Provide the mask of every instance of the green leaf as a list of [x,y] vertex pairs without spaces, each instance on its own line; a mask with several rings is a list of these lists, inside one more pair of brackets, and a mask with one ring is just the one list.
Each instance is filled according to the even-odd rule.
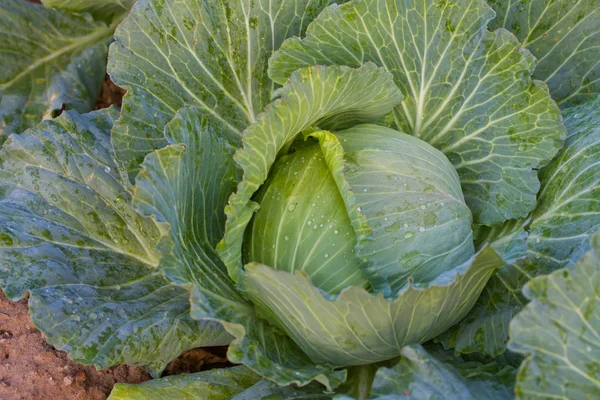
[[165,145],[162,129],[180,107],[195,105],[227,127],[226,135],[239,145],[242,131],[256,119],[270,101],[275,85],[267,76],[267,59],[286,37],[303,34],[306,26],[330,0],[267,0],[227,2],[212,0],[139,0],[115,34],[115,42],[110,49],[109,72],[115,82],[129,91],[124,99],[123,113],[113,132],[113,140],[120,160],[127,160],[127,168],[134,174],[146,154]]
[[132,7],[136,0],[96,0],[92,1],[86,0],[41,0],[44,6],[77,13],[89,13],[96,19],[100,19],[109,22],[115,17],[119,17],[128,12]]
[[471,399],[475,400],[484,399],[512,399],[514,395],[512,390],[514,376],[511,368],[493,364],[483,364],[450,358],[441,354],[430,354],[420,345],[405,347],[402,351],[402,360],[392,368],[380,368],[377,373],[373,384],[372,399],[404,399],[408,400],[427,399]]
[[[589,239],[600,225],[600,189],[600,103],[600,97],[564,111],[564,121],[569,133],[564,149],[539,174],[542,186],[538,200],[538,205],[531,215],[527,248],[528,258],[504,267],[492,277],[470,314],[459,328],[461,332],[457,338],[456,349],[461,352],[483,351],[492,356],[500,354],[505,348],[505,344],[508,339],[508,323],[526,302],[519,291],[529,280],[538,275],[549,273],[560,268],[572,266],[580,256],[589,249]],[[450,340],[447,345],[454,346]]]
[[490,3],[498,15],[490,24],[490,28],[505,28],[515,34],[522,46],[528,49],[538,60],[533,76],[547,84],[554,99],[563,107],[579,103],[594,97],[600,92],[600,65],[597,61],[600,57],[600,4],[594,0],[491,0]]
[[587,399],[600,397],[600,381],[598,377],[600,352],[600,233],[591,238],[591,250],[582,257],[576,265],[569,269],[558,270],[549,275],[536,277],[524,289],[524,294],[532,301],[511,321],[509,349],[529,355],[521,366],[517,379],[516,390],[517,398]]
[[192,374],[182,374],[154,380],[138,384],[127,384],[117,383],[107,400],[164,400],[171,399],[182,400],[186,399],[235,400],[251,400],[262,399],[266,400],[323,399],[329,399],[331,396],[324,395],[322,386],[314,384],[298,388],[294,386],[281,387],[272,382],[265,380],[245,367],[239,366],[231,368],[210,370]]
[[524,228],[529,221],[512,220],[504,224],[491,227],[481,226],[474,227],[476,250],[489,243],[505,261],[506,265],[490,278],[485,288],[472,309],[463,320],[436,339],[444,344],[445,348],[452,348],[458,353],[465,353],[480,352],[492,356],[496,356],[504,352],[507,339],[506,334],[509,322],[519,309],[512,301],[512,295],[507,293],[505,297],[495,297],[497,293],[506,291],[504,283],[513,271],[514,263],[521,262],[527,255],[527,232]]
[[271,58],[269,74],[276,82],[283,83],[295,69],[309,65],[334,64],[356,67],[368,62],[373,62],[391,72],[397,85],[405,96],[403,103],[396,110],[396,123],[399,129],[426,141],[441,151],[448,157],[459,173],[465,199],[471,209],[476,223],[489,225],[513,218],[525,217],[534,208],[539,187],[536,168],[545,165],[560,148],[565,134],[558,108],[551,99],[544,83],[529,79],[535,63],[531,54],[522,51],[516,38],[504,29],[491,33],[486,30],[487,23],[495,14],[482,0],[422,1],[415,4],[398,0],[366,0],[328,7],[309,25],[305,39],[289,38]]
[[54,117],[54,113],[64,108],[85,112],[90,111],[94,106],[104,80],[108,41],[115,27],[91,20],[90,16],[79,16],[50,9],[22,0],[0,0],[0,86],[0,145],[11,133],[20,133],[44,120]]
[[131,187],[126,172],[115,160],[108,134],[118,113],[115,108],[83,115],[68,111],[55,120],[44,122],[21,135],[11,135],[0,154],[2,193],[0,203],[0,284],[8,297],[17,300],[26,290],[30,292],[29,306],[33,322],[46,336],[48,342],[59,349],[67,351],[74,360],[102,368],[123,363],[144,366],[156,377],[168,362],[185,350],[194,347],[227,344],[231,338],[219,324],[194,321],[190,316],[189,289],[167,282],[158,270],[159,256],[156,247],[161,231],[155,222],[136,213],[131,204]]
[[229,344],[227,356],[232,363],[242,363],[259,374],[282,386],[293,384],[304,386],[314,380],[322,384],[329,392],[345,380],[346,371],[334,371],[330,365],[319,365],[314,363],[291,339],[258,315],[256,310],[251,303],[232,300],[209,291],[198,285],[192,294],[191,302],[192,306],[192,317],[201,320],[218,320],[229,333],[236,338]]
[[108,400],[155,400],[174,399],[178,400],[191,399],[200,399],[223,400],[230,399],[261,381],[261,377],[243,366],[232,367],[234,368],[214,369],[192,374],[181,374],[153,380],[138,384],[129,384],[117,383],[109,396]]
[[170,232],[159,241],[158,248],[163,255],[159,266],[170,280],[177,283],[200,283],[207,289],[238,301],[244,301],[237,293],[224,265],[216,252],[215,247],[223,236],[225,224],[224,210],[229,196],[236,188],[239,172],[233,160],[233,150],[227,141],[222,137],[221,128],[214,120],[202,114],[200,109],[192,107],[179,110],[175,117],[165,128],[165,136],[169,143],[167,147],[148,154],[136,179],[133,202],[135,208],[143,215],[153,216],[163,230]]
[[595,99],[579,106],[567,109],[563,113],[568,135],[564,148],[539,175],[542,183],[542,188],[538,196],[538,204],[531,217],[528,255],[534,267],[527,271],[535,271],[539,274],[549,272],[567,266],[572,266],[576,261],[589,247],[589,239],[600,225],[600,210],[598,206],[600,199],[600,143],[600,96]]
[[525,227],[529,224],[529,220],[511,220],[503,224],[491,226],[477,225],[474,228],[474,234],[475,248],[478,250],[489,243],[500,256],[505,260],[507,264],[512,264],[527,257],[527,243],[528,233]]
[[[330,67],[319,66],[301,69],[293,74],[282,90],[280,99],[274,101],[258,119],[256,123],[250,126],[245,133],[243,147],[236,154],[235,160],[244,172],[243,179],[238,186],[237,193],[232,195],[226,208],[227,222],[225,236],[217,248],[231,276],[237,283],[241,283],[242,265],[241,253],[244,231],[258,205],[250,199],[266,180],[270,169],[280,151],[289,144],[306,128],[313,125],[326,129],[333,127],[341,129],[363,122],[375,122],[393,109],[401,100],[401,95],[392,81],[390,74],[372,64],[357,69],[336,66]],[[317,103],[320,107],[306,107]]]
[[247,294],[265,318],[274,323],[290,336],[315,363],[330,363],[336,366],[363,365],[385,360],[398,356],[405,345],[424,342],[442,333],[464,316],[472,306],[491,275],[503,262],[491,248],[487,247],[467,262],[439,276],[427,284],[420,285],[406,284],[394,299],[387,299],[381,294],[373,294],[360,287],[349,287],[336,296],[328,295],[315,287],[303,271],[297,271],[295,275],[256,263],[246,264],[244,281]]

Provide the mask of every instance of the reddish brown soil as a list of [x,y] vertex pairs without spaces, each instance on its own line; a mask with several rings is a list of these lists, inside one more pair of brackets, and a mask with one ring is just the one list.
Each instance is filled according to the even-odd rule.
[[125,94],[125,90],[114,84],[110,79],[107,74],[103,83],[102,90],[98,98],[97,103],[95,109],[105,108],[113,104],[121,108],[122,98]]

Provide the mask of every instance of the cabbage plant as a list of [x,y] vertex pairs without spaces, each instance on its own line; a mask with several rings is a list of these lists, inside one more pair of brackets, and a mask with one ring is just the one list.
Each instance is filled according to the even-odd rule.
[[[305,398],[427,398],[525,398],[535,390],[553,396],[561,387],[547,388],[532,364],[540,355],[521,331],[532,304],[508,325],[529,299],[545,301],[533,278],[576,263],[590,248],[590,239],[600,223],[597,158],[600,153],[600,100],[596,98],[598,6],[589,2],[520,1],[489,5],[481,0],[353,0],[340,5],[324,0],[265,1],[139,0],[119,25],[109,51],[108,73],[127,93],[120,111],[113,107],[82,114],[70,109],[21,133],[29,124],[13,124],[0,155],[0,285],[7,296],[16,300],[29,292],[31,318],[53,346],[67,351],[74,360],[102,368],[124,363],[145,367],[157,379],[170,360],[191,347],[226,345],[234,368],[156,380],[140,386],[117,386],[111,398]],[[72,0],[46,1],[57,10],[0,2],[2,8],[15,15],[27,8],[92,21],[103,29],[74,42],[92,44],[120,21],[131,2],[106,1],[95,6]],[[15,82],[54,58],[46,55],[10,76],[0,89],[25,93]],[[6,102],[1,110],[25,115],[27,105]],[[597,266],[589,252],[574,279]],[[587,314],[570,325],[598,328],[597,321]],[[69,63],[74,44],[55,59]],[[528,356],[515,379],[521,359],[514,351]],[[570,337],[553,346],[569,348]]]

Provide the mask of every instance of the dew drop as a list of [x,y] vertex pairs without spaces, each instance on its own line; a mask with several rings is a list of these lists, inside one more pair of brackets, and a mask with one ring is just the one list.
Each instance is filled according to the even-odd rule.
[[339,233],[339,229],[338,231],[337,229],[333,231],[334,235],[338,235]]
[[329,257],[329,254],[325,254],[324,257],[327,258]]
[[369,190],[365,188],[364,190],[363,188],[363,192],[367,192]]
[[313,222],[309,220],[307,223],[308,226],[309,224],[309,227],[312,223]]
[[357,207],[357,211],[360,212],[362,211],[361,207]]
[[289,212],[293,212],[296,208],[296,204],[292,203],[288,205],[287,209]]
[[413,236],[413,233],[411,232],[407,232],[406,234],[405,232],[404,238],[408,239],[409,238]]
[[425,205],[421,205],[420,208],[424,210],[425,208],[426,210],[426,206]]
[[425,228],[423,227],[419,227],[419,232],[424,232],[425,230]]
[[285,241],[289,241],[290,239],[291,238],[287,235],[285,235],[284,238]]
[[106,166],[104,170],[107,174],[111,172],[111,168],[108,166]]

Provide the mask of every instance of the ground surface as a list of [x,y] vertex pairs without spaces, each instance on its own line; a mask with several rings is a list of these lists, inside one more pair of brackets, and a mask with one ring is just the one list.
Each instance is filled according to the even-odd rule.
[[[123,365],[114,368],[98,371],[93,367],[87,367],[70,360],[65,352],[57,350],[47,343],[42,333],[35,328],[28,314],[27,299],[14,303],[3,296],[0,289],[0,400],[105,400],[116,382],[138,383],[150,379],[149,375],[140,368]],[[163,375],[170,375],[187,372],[195,372],[205,369],[229,365],[225,357],[226,348],[217,348],[208,350],[194,349],[186,352],[167,366]],[[124,91],[112,83],[107,76],[96,108],[103,108],[113,104],[120,106]]]

